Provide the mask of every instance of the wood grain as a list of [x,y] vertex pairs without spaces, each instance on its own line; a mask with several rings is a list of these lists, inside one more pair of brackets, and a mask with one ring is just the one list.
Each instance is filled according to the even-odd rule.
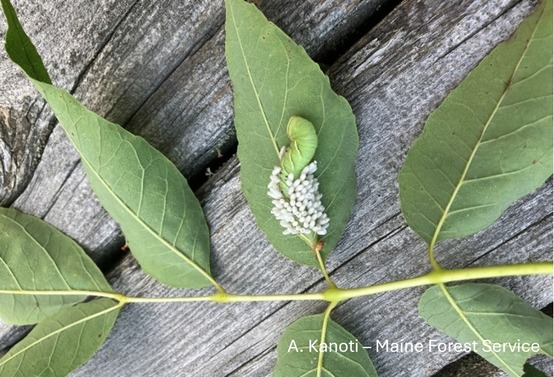
[[[224,149],[236,144],[232,127],[232,95],[225,65],[223,31],[224,11],[222,2],[169,0],[165,1],[78,1],[60,5],[54,0],[39,2],[13,1],[26,31],[37,46],[55,83],[71,91],[89,108],[141,135],[168,155],[187,176],[195,172],[202,174],[206,166]],[[106,268],[107,264],[121,255],[119,248],[124,242],[118,227],[100,206],[85,178],[78,155],[60,127],[56,127],[51,114],[1,48],[0,55],[0,151],[0,201],[5,205],[15,200],[14,207],[44,219],[79,242],[94,259]],[[258,2],[267,16],[300,40],[308,51],[315,56],[325,57],[342,48],[387,1],[383,0],[338,0],[310,1],[287,0],[278,2],[264,1]],[[12,327],[0,324],[0,339],[11,339]],[[12,342],[0,342],[0,350]],[[0,22],[2,38],[6,25]]]
[[[96,57],[81,74],[75,93],[89,108],[141,135],[163,152],[189,177],[204,173],[206,166],[219,155],[236,143],[232,126],[232,96],[225,65],[223,29],[224,14],[222,2],[173,0],[162,2],[140,2],[133,4]],[[15,208],[42,217],[79,242],[99,262],[110,258],[117,245],[123,242],[117,226],[100,207],[86,182],[76,154],[62,130],[56,127],[51,135],[32,180],[14,203]],[[334,0],[307,2],[289,0],[281,2],[265,1],[259,3],[270,19],[296,34],[312,54],[322,56],[339,47],[350,31],[357,30],[385,0]],[[310,28],[309,24],[319,24],[318,28]]]
[[[78,0],[70,2],[14,0],[13,4],[20,16],[26,30],[44,59],[53,80],[59,85],[69,90],[73,90],[88,67],[109,40],[129,9],[136,0],[98,0],[93,2],[86,0]],[[14,64],[9,61],[3,48],[0,53],[0,135],[0,205],[11,204],[28,184],[38,163],[54,125],[51,112],[46,108],[43,101]],[[4,39],[6,26],[3,17],[0,23],[0,38]]]
[[[413,276],[428,271],[425,246],[405,225],[398,205],[397,173],[412,142],[421,131],[424,120],[445,96],[492,47],[508,36],[536,2],[524,1],[407,1],[403,2],[362,38],[330,68],[329,73],[335,89],[349,100],[357,117],[361,144],[357,166],[359,190],[357,203],[345,235],[328,261],[332,277],[340,286],[361,286]],[[325,307],[323,303],[277,303],[220,304],[210,303],[186,304],[130,305],[124,309],[108,341],[93,358],[72,375],[79,376],[114,375],[121,376],[264,376],[270,374],[275,360],[275,345],[285,327],[300,316],[319,312]],[[292,264],[274,251],[256,226],[240,191],[238,161],[233,158],[211,178],[199,192],[211,230],[213,250],[212,266],[215,277],[231,292],[250,293],[303,292],[321,290],[325,285],[317,271]],[[470,238],[441,243],[437,249],[438,261],[448,268],[551,259],[552,185],[550,180],[536,192],[518,201],[490,228]],[[418,319],[416,305],[423,287],[352,300],[339,305],[332,317],[367,345],[373,345],[376,339],[427,341],[432,339],[448,340]],[[49,221],[75,225],[77,238],[91,250],[98,250],[113,242],[116,229],[90,205],[88,187],[77,167],[57,192],[55,204],[34,203],[24,194],[16,204],[43,213]],[[391,354],[369,352],[381,376],[430,376],[463,355],[458,353]],[[142,273],[132,258],[127,257],[109,276],[115,288],[130,295],[145,296],[183,295],[189,293],[163,287]],[[552,278],[536,276],[496,280],[540,309],[552,301]],[[205,105],[202,111],[221,114],[221,120],[209,119],[220,125],[230,124],[231,115],[228,89],[215,90],[218,101],[192,102],[192,109]],[[195,76],[197,86],[226,88],[224,66],[212,78]],[[66,153],[62,137],[55,129],[43,156]],[[172,142],[162,149],[176,161],[171,148],[185,156],[184,147],[174,134]],[[209,43],[222,37],[217,34],[204,45],[217,61],[223,59],[219,49]],[[148,99],[159,98],[161,108],[170,100],[157,92]],[[42,187],[37,177],[34,190],[48,194],[52,188]],[[217,136],[212,140],[214,149],[224,137]],[[276,23],[292,34],[286,23]],[[43,181],[49,178],[48,170],[43,170]],[[482,375],[473,370],[464,376]],[[308,2],[316,9],[321,2]]]

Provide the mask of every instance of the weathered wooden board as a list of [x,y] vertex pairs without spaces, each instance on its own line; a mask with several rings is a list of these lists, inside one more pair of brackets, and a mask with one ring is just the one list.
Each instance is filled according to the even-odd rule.
[[[203,173],[207,165],[223,150],[235,143],[232,122],[231,89],[225,66],[223,28],[224,17],[223,2],[171,0],[164,3],[151,1],[134,3],[108,41],[82,74],[75,93],[87,106],[114,121],[143,136],[168,156],[188,176]],[[30,184],[14,203],[15,207],[45,219],[82,244],[98,262],[109,257],[117,243],[123,243],[117,226],[102,210],[86,182],[76,154],[68,140],[61,129],[55,128]],[[352,30],[356,30],[375,13],[384,0],[350,0],[302,1],[290,0],[286,1],[261,1],[260,5],[268,15],[304,43],[307,49],[316,56],[324,56],[338,49]]]
[[[79,81],[81,76],[103,48],[135,0],[100,0],[93,2],[86,0],[67,2],[46,1],[46,2],[16,0],[12,2],[17,9],[22,19],[26,21],[26,29],[36,44],[48,66],[52,79],[60,85],[71,90]],[[0,159],[0,205],[10,204],[27,185],[37,164],[40,160],[40,156],[54,125],[50,111],[46,109],[35,91],[19,71],[7,58],[5,51],[0,49]],[[0,23],[0,36],[3,41],[6,26],[3,17]]]
[[[142,135],[168,155],[188,175],[201,172],[221,149],[236,143],[232,126],[232,95],[225,65],[223,31],[224,13],[223,2],[174,0],[163,2],[114,1],[76,2],[60,6],[54,1],[25,3],[14,1],[22,22],[44,59],[54,82],[72,91],[90,108]],[[12,115],[11,122],[0,121],[0,154],[4,171],[0,171],[0,200],[7,204],[18,197],[14,206],[22,211],[42,217],[79,242],[99,262],[110,262],[123,242],[117,226],[104,212],[91,191],[80,165],[77,153],[59,126],[54,129],[50,111],[44,111],[41,122],[32,118],[34,113],[43,109],[43,103],[14,64],[10,63],[3,49],[0,53],[0,106],[5,106]],[[260,1],[259,4],[267,15],[301,42],[311,54],[327,61],[334,52],[346,48],[351,39],[371,24],[372,17],[387,0],[330,0],[313,2],[288,1]],[[10,338],[11,328],[0,324],[0,339]],[[0,25],[3,39],[5,27],[3,21]],[[0,350],[5,346],[0,340]],[[21,113],[31,114],[24,118]]]
[[[397,200],[396,176],[407,150],[420,130],[424,119],[446,94],[490,48],[508,35],[530,9],[529,1],[456,1],[440,2],[430,1],[406,1],[367,35],[330,70],[335,89],[349,99],[358,118],[361,146],[357,167],[359,187],[358,203],[346,233],[328,263],[333,277],[342,286],[366,285],[415,275],[427,271],[425,247],[403,223]],[[323,310],[324,303],[261,303],[222,305],[204,304],[132,305],[125,308],[111,336],[97,355],[73,375],[162,376],[177,375],[208,376],[213,375],[258,376],[269,375],[274,361],[274,346],[284,328],[298,316]],[[237,163],[234,159],[213,177],[200,193],[212,232],[214,274],[230,292],[257,293],[318,290],[325,287],[317,271],[293,265],[275,253],[255,225],[239,188]],[[549,181],[537,192],[519,201],[491,228],[467,240],[443,243],[438,249],[439,261],[449,267],[547,259],[551,258],[552,189]],[[418,320],[415,306],[423,287],[350,301],[341,305],[332,316],[366,344],[372,345],[376,339],[446,339]],[[456,354],[397,354],[369,352],[381,376],[428,376],[462,355]],[[116,288],[132,295],[160,295],[183,294],[160,286],[144,275],[129,257],[109,276]],[[528,277],[498,280],[540,308],[552,301],[551,277]],[[85,184],[78,194],[87,197]]]
[[[60,85],[70,90],[74,88],[80,77],[108,41],[135,0],[131,1],[100,0],[93,2],[86,0],[78,0],[70,2],[38,1],[31,4],[27,1],[14,0],[13,4],[24,24],[27,32],[36,44],[48,67],[52,79]],[[13,201],[28,184],[54,125],[51,113],[27,80],[7,57],[2,47],[0,53],[0,205],[6,205]],[[0,322],[0,350],[18,339],[27,330],[23,328],[14,329]],[[76,156],[71,147],[58,151],[60,157],[59,168],[74,166],[71,156]],[[0,25],[0,40],[4,40],[6,25],[2,14]],[[38,188],[41,195],[47,195],[43,188]],[[63,164],[66,157],[69,164]],[[48,179],[56,179],[52,175]]]
[[[85,376],[96,373],[119,375],[171,375],[179,373],[194,376],[213,375],[258,376],[268,375],[274,363],[274,347],[282,330],[297,317],[323,310],[323,304],[296,303],[220,305],[212,304],[130,306],[124,310],[115,330],[99,353],[74,375]],[[318,290],[325,286],[316,272],[292,265],[273,251],[254,227],[253,220],[243,208],[232,213],[239,222],[221,223],[219,205],[230,211],[241,199],[236,178],[232,178],[226,183],[210,189],[213,194],[225,199],[214,207],[206,205],[208,215],[216,225],[213,234],[216,254],[215,275],[230,291],[255,293]],[[349,236],[355,233],[366,239],[364,250],[355,259],[351,253],[358,241],[352,238],[344,241],[333,261],[343,262],[341,267],[333,270],[332,276],[340,285],[349,286],[376,283],[426,272],[425,247],[403,224],[399,215],[382,209],[376,216],[385,220],[386,225],[363,228],[353,224],[348,231]],[[546,186],[536,199],[522,201],[505,215],[500,223],[481,234],[444,251],[443,258],[465,255],[458,267],[473,262],[483,265],[541,259],[550,253],[551,235],[548,208],[537,214],[537,209],[552,193]],[[338,308],[334,318],[355,334],[365,344],[373,345],[376,339],[414,339],[425,341],[431,338],[447,340],[418,320],[415,308],[421,288],[350,301]],[[395,355],[380,353],[371,355],[382,376],[428,376],[461,355],[451,354]],[[177,292],[160,286],[143,275],[129,258],[111,277],[116,282],[116,288],[134,295],[169,295]],[[550,278],[527,278],[503,279],[499,281],[539,307],[551,301]],[[533,252],[523,256],[513,251],[529,248]],[[534,225],[525,219],[537,215],[538,223]],[[506,232],[511,223],[519,225]],[[232,227],[237,234],[228,233]],[[490,239],[500,241],[491,244]],[[391,216],[389,222],[384,215]]]

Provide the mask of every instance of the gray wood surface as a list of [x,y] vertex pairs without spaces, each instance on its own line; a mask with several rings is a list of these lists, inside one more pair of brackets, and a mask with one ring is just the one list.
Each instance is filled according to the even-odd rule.
[[[22,0],[15,0],[13,3],[25,24],[25,28],[40,52],[48,68],[53,81],[67,89],[73,91],[81,76],[112,36],[134,0],[105,0],[92,2],[87,0],[79,0],[68,2],[45,1],[32,3]],[[32,87],[14,65],[8,60],[3,47],[0,52],[0,139],[0,204],[5,205],[11,203],[28,184],[33,172],[40,160],[40,156],[54,125],[51,113]],[[3,16],[0,31],[3,41],[6,27]]]
[[[225,65],[223,25],[224,15],[222,2],[173,0],[162,2],[151,1],[130,3],[123,18],[91,62],[81,71],[74,93],[90,108],[145,138],[169,157],[188,177],[203,174],[206,166],[222,152],[236,143],[232,126],[232,95]],[[97,262],[109,258],[116,245],[123,243],[116,224],[104,213],[90,189],[78,161],[78,156],[60,128],[55,127],[36,170],[25,190],[18,197],[13,206],[26,212],[42,217],[76,240],[88,250]],[[270,18],[292,33],[314,55],[323,57],[336,50],[349,31],[361,27],[385,0],[304,2],[289,1],[261,1],[260,5]],[[47,30],[38,39],[42,40],[50,38]],[[62,45],[61,41],[51,42]]]
[[[532,7],[533,1],[404,1],[338,59],[333,56],[372,19],[379,2],[365,1],[259,1],[269,17],[304,45],[312,56],[334,64],[328,69],[333,87],[350,101],[357,118],[361,145],[357,164],[358,198],[347,232],[327,262],[333,278],[341,286],[350,287],[373,284],[421,274],[428,270],[425,246],[406,226],[399,209],[396,176],[406,153],[429,113],[493,46],[507,37]],[[199,174],[221,149],[233,145],[231,95],[224,63],[221,3],[179,2],[162,4],[151,2],[103,2],[92,14],[109,13],[111,18],[95,28],[90,20],[73,21],[92,34],[89,47],[64,82],[90,107],[142,135],[166,153],[188,175]],[[188,304],[128,305],[105,344],[91,360],[75,372],[74,376],[268,376],[275,361],[275,345],[285,327],[299,316],[322,311],[324,303],[277,302],[221,305],[208,303]],[[325,288],[319,272],[293,264],[274,251],[256,226],[239,188],[239,162],[233,157],[198,191],[211,229],[213,252],[213,275],[232,293],[306,292]],[[116,225],[108,220],[95,201],[69,144],[57,126],[50,136],[35,172],[25,190],[11,188],[16,207],[43,217],[82,243],[98,261],[112,254],[120,239]],[[552,259],[552,182],[548,181],[541,189],[514,204],[494,226],[470,238],[439,244],[438,258],[447,268]],[[426,325],[417,316],[416,304],[423,287],[345,301],[332,316],[366,345],[373,345],[376,339],[427,341],[446,338]],[[393,354],[369,352],[381,376],[430,376],[437,372],[463,355],[458,353]],[[144,275],[129,255],[108,275],[116,290],[138,296],[181,295],[190,292],[166,288]],[[552,278],[538,276],[495,280],[541,308],[552,302]],[[35,98],[30,91],[8,106],[15,120]],[[492,368],[476,365],[476,369],[466,368],[464,376],[499,375]],[[0,345],[21,330],[4,326],[0,328]],[[29,19],[40,18],[39,8],[22,16]],[[2,54],[0,69],[3,78],[8,73]],[[58,45],[71,40],[60,31]],[[50,65],[60,57],[54,53]]]
[[[236,144],[232,123],[232,95],[224,61],[223,3],[208,1],[81,1],[61,6],[54,0],[43,2],[13,1],[27,32],[36,45],[55,83],[71,91],[88,107],[140,134],[170,157],[189,179],[194,172],[202,175],[208,163],[224,149]],[[79,242],[95,260],[104,266],[120,254],[119,248],[124,242],[117,226],[102,209],[91,190],[80,165],[78,155],[60,127],[56,127],[51,114],[15,65],[8,60],[4,51],[0,48],[0,110],[0,135],[0,202],[6,204],[15,200],[14,207],[44,219]],[[322,2],[287,1],[258,1],[266,14],[305,46],[314,56],[330,61],[329,55],[343,47],[343,43],[364,28],[386,0],[329,0]],[[22,330],[0,325],[0,350],[20,335]],[[0,22],[1,39],[5,33],[5,22]],[[5,113],[12,116],[7,123],[1,116]]]

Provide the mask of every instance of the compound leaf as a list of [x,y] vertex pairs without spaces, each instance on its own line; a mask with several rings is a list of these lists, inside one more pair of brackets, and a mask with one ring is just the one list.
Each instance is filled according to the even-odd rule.
[[258,224],[275,248],[282,254],[299,263],[314,267],[319,266],[309,245],[295,235],[283,235],[283,228],[271,213],[272,203],[267,193],[271,172],[280,163],[279,150],[289,144],[286,132],[287,123],[292,116],[299,116],[313,123],[318,135],[318,145],[314,159],[319,164],[315,174],[319,181],[323,204],[330,221],[327,234],[320,239],[326,243],[322,251],[324,258],[328,255],[344,231],[356,197],[356,183],[354,164],[358,147],[358,139],[354,116],[347,101],[333,92],[328,79],[316,63],[311,60],[303,48],[294,43],[288,36],[273,24],[253,5],[241,0],[226,0],[226,57],[234,91],[235,126],[239,143],[238,154],[241,164],[241,183],[243,191]]
[[[120,225],[132,252],[145,271],[161,282],[175,287],[198,288],[215,283],[210,274],[210,250],[209,233],[201,206],[178,169],[163,155],[147,143],[143,138],[133,135],[118,125],[109,122],[83,106],[67,92],[44,81],[42,75],[35,75],[34,71],[25,70],[30,80],[50,105],[56,116],[78,151],[83,165],[92,187],[104,207]],[[2,0],[9,27],[6,36],[6,48],[11,59],[21,67],[34,66],[43,66],[39,54],[21,55],[14,47],[20,39],[31,43],[25,35],[8,0]]]
[[104,341],[111,330],[120,311],[121,305],[109,299],[104,298],[95,301],[84,303],[68,308],[52,317],[41,322],[21,341],[14,346],[0,361],[0,376],[7,377],[26,376],[63,377],[84,363],[94,354]]
[[[24,214],[14,209],[0,208],[0,318],[6,322],[19,325],[36,323],[58,312],[62,308],[84,300],[88,294],[75,295],[70,293],[76,290],[102,292],[114,292],[97,266],[75,242],[41,219]],[[39,290],[41,294],[32,295]]]
[[[419,301],[419,313],[429,324],[457,340],[459,343],[471,345],[471,349],[493,364],[512,376],[523,376],[525,361],[534,354],[541,353],[552,357],[553,337],[553,324],[552,319],[534,308],[513,293],[497,285],[472,283],[452,287],[434,286],[425,292]],[[529,348],[534,344],[535,350]]]
[[543,2],[535,12],[522,24],[511,38],[494,49],[463,81],[428,118],[422,135],[418,138],[409,152],[399,177],[401,206],[408,225],[431,246],[438,240],[468,236],[492,224],[511,203],[540,186],[552,173],[552,0]]
[[[377,373],[366,351],[357,339],[345,329],[329,318],[325,322],[325,314],[319,314],[301,318],[297,320],[286,329],[277,346],[277,362],[273,376],[278,377],[322,376],[349,377],[376,377]],[[322,342],[322,334],[323,330],[325,333]]]

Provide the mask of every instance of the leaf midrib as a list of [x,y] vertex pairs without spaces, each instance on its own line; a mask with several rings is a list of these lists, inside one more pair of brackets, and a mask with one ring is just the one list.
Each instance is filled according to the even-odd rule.
[[[325,342],[328,325],[330,314],[330,310],[327,310],[324,314],[323,318],[322,325],[320,340],[320,347]],[[325,353],[320,351],[318,355],[318,363],[316,369],[316,377],[321,377],[322,372],[323,368],[323,363],[324,355]]]
[[[332,377],[336,375],[328,369],[323,366],[323,360],[326,352],[318,352],[318,362],[316,368],[309,370],[305,373],[298,377],[306,376],[315,370],[316,374],[316,377],[321,377],[323,370],[327,371]],[[321,330],[319,331],[321,334],[319,346],[320,345],[324,343],[327,337],[327,331],[329,326],[330,316],[330,312],[325,311]],[[333,352],[333,353],[345,358],[349,361],[360,366],[361,370],[364,371],[365,375],[369,376],[366,371],[363,365],[356,361],[344,355],[340,352]],[[306,347],[299,347],[299,349],[310,349],[307,345]]]
[[86,157],[80,152],[82,161],[87,165],[89,169],[116,201],[130,216],[132,218],[156,239],[171,251],[177,256],[182,259],[202,274],[208,281],[212,283],[212,278],[199,266],[192,260],[182,252],[181,252],[158,234],[147,224],[130,208],[115,193],[107,183],[92,166]]
[[244,50],[242,41],[239,32],[233,8],[233,5],[228,7],[230,13],[233,25],[242,57],[243,58],[248,75],[250,83],[252,87],[266,127],[276,153],[279,157],[279,149],[265,113],[262,105],[261,100],[254,82],[247,59]]
[[[107,191],[116,201],[130,216],[133,219],[155,238],[177,256],[182,259],[192,267],[201,273],[207,280],[209,282],[217,287],[218,285],[212,277],[185,254],[181,252],[158,234],[147,224],[130,208],[115,193],[104,179],[99,174],[82,152],[71,133],[67,132],[68,136],[73,140],[73,143],[80,154],[81,160],[88,169],[98,180]],[[51,87],[65,95],[67,95],[73,98],[70,94],[61,89],[54,86],[53,85],[36,80],[28,76],[31,82],[40,89],[43,87]],[[85,108],[84,111],[92,113],[95,118],[99,118],[98,115]],[[44,96],[48,103],[50,103],[48,96]],[[78,107],[83,107],[79,103]]]
[[[66,286],[70,291],[72,288],[62,273],[57,264],[44,245],[41,244],[23,225],[14,219],[10,217],[0,213],[0,216],[6,219],[22,229],[26,236],[42,250],[46,255],[48,260],[50,260],[61,280]],[[49,235],[52,236],[52,234]]]
[[488,118],[467,162],[460,178],[441,216],[429,245],[429,249],[432,251],[436,243],[441,232],[442,227],[450,214],[449,212],[450,208],[454,202],[459,191],[465,182],[465,178],[467,174],[478,149],[485,134],[492,121],[496,115],[507,93],[513,86],[512,80],[515,74],[518,70],[523,58],[527,52],[531,41],[534,40],[534,36],[541,19],[544,13],[544,8],[543,8],[540,16],[539,16],[531,34],[512,73],[504,90],[495,107]]
[[[440,289],[446,298],[460,318],[466,325],[477,337],[483,345],[485,339],[477,330],[468,319],[463,310],[459,307],[454,299],[450,294],[446,288],[445,284],[439,284]],[[496,357],[506,368],[508,370],[516,376],[520,375],[510,367],[492,348],[490,353]]]
[[0,367],[6,364],[6,363],[40,343],[55,335],[57,335],[75,326],[88,321],[117,309],[121,308],[125,303],[121,302],[111,307],[106,309],[105,309],[100,312],[90,315],[68,325],[66,325],[57,330],[50,333],[38,339],[29,345],[20,350],[9,357],[5,360],[0,363]]

